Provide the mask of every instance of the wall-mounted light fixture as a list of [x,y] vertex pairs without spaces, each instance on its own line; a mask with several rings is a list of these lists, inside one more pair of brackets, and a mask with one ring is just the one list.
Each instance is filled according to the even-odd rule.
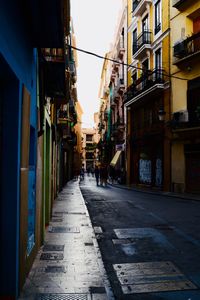
[[166,113],[163,108],[160,108],[158,112],[158,117],[160,121],[164,121],[165,119]]

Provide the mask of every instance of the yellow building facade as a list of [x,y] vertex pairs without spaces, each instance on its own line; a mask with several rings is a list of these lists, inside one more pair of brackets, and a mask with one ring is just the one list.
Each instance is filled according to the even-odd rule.
[[193,1],[189,0],[183,1],[173,0],[171,4],[171,18],[170,22],[171,28],[171,72],[172,76],[171,80],[172,86],[171,102],[173,123],[172,130],[172,151],[171,155],[172,159],[172,189],[176,192],[200,192],[200,0]]
[[138,186],[143,185],[154,188],[166,190],[170,190],[170,178],[171,174],[170,163],[170,134],[165,122],[159,121],[159,113],[165,115],[166,120],[170,119],[171,112],[170,95],[170,1],[166,0],[136,0],[134,1],[128,0],[128,66],[128,86],[124,102],[127,113],[127,140],[126,144],[127,158],[127,182]]

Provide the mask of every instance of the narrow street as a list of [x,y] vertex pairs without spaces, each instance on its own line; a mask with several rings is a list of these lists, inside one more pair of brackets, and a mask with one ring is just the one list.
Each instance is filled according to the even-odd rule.
[[200,255],[199,257],[200,245],[199,220],[200,216],[199,212],[200,202],[189,199],[178,198],[140,192],[114,187],[110,185],[106,187],[96,186],[95,178],[86,176],[85,180],[81,182],[80,187],[87,206],[100,248],[107,274],[110,281],[115,298],[119,300],[126,299],[149,300],[167,299],[194,300],[200,299],[200,293],[199,289],[200,283]]

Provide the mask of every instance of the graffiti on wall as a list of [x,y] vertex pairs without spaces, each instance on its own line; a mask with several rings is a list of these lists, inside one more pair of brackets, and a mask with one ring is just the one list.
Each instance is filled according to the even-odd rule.
[[162,184],[162,160],[158,158],[156,161],[156,186],[161,186]]
[[140,182],[150,184],[151,182],[151,160],[147,160],[141,159],[139,161],[139,178]]

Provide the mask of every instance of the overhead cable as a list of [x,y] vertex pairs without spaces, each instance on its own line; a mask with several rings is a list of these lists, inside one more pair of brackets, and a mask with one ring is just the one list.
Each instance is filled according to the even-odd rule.
[[[106,60],[123,65],[124,66],[136,69],[136,70],[140,70],[145,72],[149,71],[143,68],[139,67],[138,67],[122,62],[121,61],[110,58],[103,56],[100,55],[93,52],[92,52],[85,50],[69,45],[67,45],[68,47],[76,50],[80,52],[82,52],[86,54],[94,56],[98,58]],[[180,77],[179,76],[171,75],[161,71],[158,71],[157,73],[167,77],[170,78],[178,79],[181,80],[186,81],[189,79]]]

